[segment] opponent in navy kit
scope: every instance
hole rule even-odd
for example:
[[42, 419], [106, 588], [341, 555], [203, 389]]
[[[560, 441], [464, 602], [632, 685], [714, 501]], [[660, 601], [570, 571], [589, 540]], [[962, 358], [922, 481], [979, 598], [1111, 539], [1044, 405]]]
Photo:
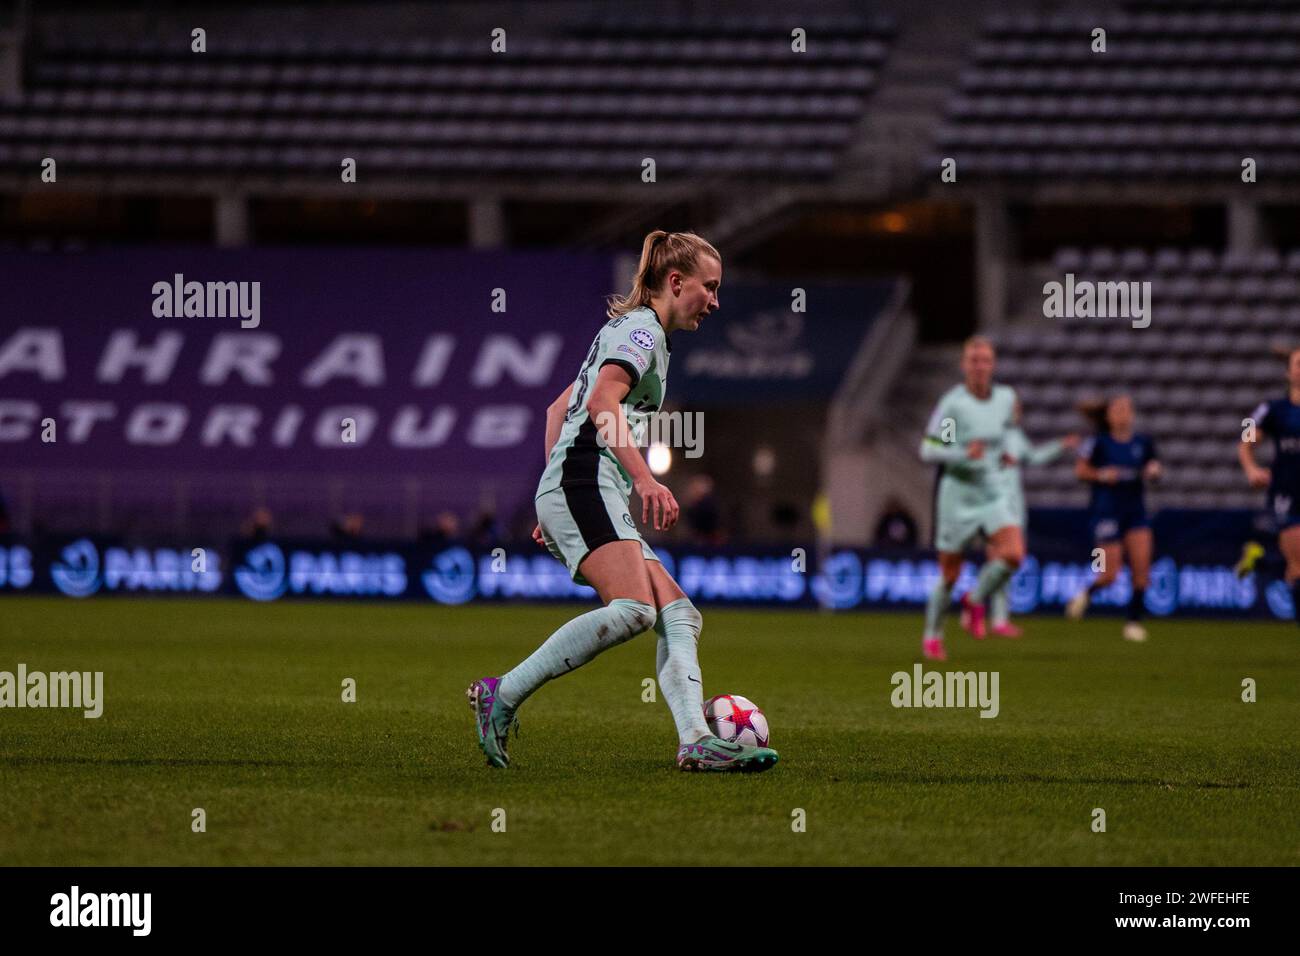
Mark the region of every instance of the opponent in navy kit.
[[[1300, 348], [1289, 352], [1288, 363], [1289, 390], [1287, 396], [1261, 403], [1246, 421], [1239, 450], [1239, 458], [1251, 487], [1266, 488], [1268, 507], [1276, 522], [1280, 548], [1286, 561], [1285, 578], [1291, 590], [1298, 620], [1300, 620]], [[1260, 434], [1273, 439], [1274, 455], [1271, 467], [1262, 467], [1256, 462], [1255, 449]]]
[[1130, 641], [1146, 641], [1146, 631], [1141, 623], [1153, 549], [1153, 536], [1145, 508], [1144, 483], [1157, 479], [1162, 472], [1153, 438], [1133, 431], [1134, 408], [1128, 395], [1117, 395], [1105, 403], [1084, 408], [1097, 426], [1096, 434], [1080, 445], [1075, 475], [1091, 485], [1090, 522], [1093, 545], [1102, 549], [1102, 566], [1093, 582], [1068, 602], [1065, 612], [1073, 619], [1082, 618], [1094, 593], [1112, 584], [1125, 558], [1128, 562], [1132, 579], [1132, 591], [1123, 636]]

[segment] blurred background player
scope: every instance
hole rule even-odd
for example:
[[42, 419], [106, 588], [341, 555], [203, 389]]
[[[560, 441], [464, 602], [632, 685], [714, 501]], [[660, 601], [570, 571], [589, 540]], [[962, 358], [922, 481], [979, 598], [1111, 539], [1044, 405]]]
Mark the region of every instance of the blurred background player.
[[1067, 603], [1065, 615], [1074, 620], [1082, 619], [1093, 594], [1113, 583], [1124, 560], [1128, 561], [1132, 579], [1132, 590], [1122, 637], [1131, 641], [1145, 641], [1148, 635], [1142, 623], [1145, 596], [1153, 550], [1153, 536], [1144, 503], [1144, 482], [1157, 480], [1162, 471], [1154, 441], [1150, 436], [1134, 432], [1134, 408], [1130, 396], [1121, 393], [1106, 400], [1082, 403], [1080, 409], [1094, 424], [1096, 431], [1079, 448], [1075, 476], [1091, 485], [1090, 524], [1094, 545], [1102, 549], [1102, 567], [1094, 580]]
[[918, 531], [916, 522], [904, 503], [897, 498], [890, 498], [886, 502], [881, 516], [877, 524], [873, 538], [873, 546], [879, 549], [894, 550], [907, 550], [916, 548], [918, 543]]
[[708, 314], [718, 308], [722, 258], [713, 246], [695, 234], [654, 231], [646, 236], [632, 290], [626, 297], [611, 297], [607, 321], [596, 337], [576, 380], [549, 406], [546, 431], [547, 465], [537, 489], [534, 539], [566, 564], [574, 581], [595, 588], [604, 606], [575, 618], [553, 633], [534, 653], [502, 677], [476, 679], [466, 691], [475, 713], [479, 744], [492, 767], [508, 767], [507, 736], [520, 704], [547, 682], [580, 667], [595, 656], [654, 627], [658, 633], [656, 664], [658, 682], [680, 734], [677, 764], [682, 770], [762, 771], [777, 763], [776, 751], [726, 742], [712, 735], [705, 720], [697, 645], [703, 618], [641, 536], [629, 510], [629, 495], [634, 488], [642, 503], [642, 523], [652, 520], [656, 531], [673, 527], [680, 509], [670, 490], [655, 479], [640, 451], [651, 415], [663, 406], [673, 331], [696, 331]]
[[962, 599], [963, 623], [977, 640], [985, 636], [984, 601], [1011, 578], [1024, 556], [1023, 520], [998, 473], [1009, 461], [1005, 438], [1015, 423], [1016, 395], [1011, 387], [993, 383], [995, 355], [991, 341], [976, 335], [964, 343], [961, 365], [965, 381], [945, 393], [931, 414], [920, 449], [921, 460], [940, 465], [935, 508], [935, 542], [941, 574], [927, 601], [922, 647], [924, 657], [935, 660], [947, 659], [943, 638], [943, 618], [962, 567], [964, 551], [980, 533], [988, 537], [988, 558], [971, 590]]
[[[1037, 445], [1032, 444], [1020, 426], [1020, 405], [1018, 401], [1015, 410], [1015, 425], [1006, 434], [1005, 465], [995, 473], [1006, 484], [1006, 491], [1019, 518], [1022, 534], [1027, 537], [1028, 515], [1020, 469], [1022, 465], [1044, 465], [1053, 462], [1067, 450], [1076, 449], [1080, 443], [1080, 436], [1072, 434]], [[1011, 638], [1022, 637], [1022, 630], [1011, 622], [1008, 591], [1010, 583], [1010, 578], [991, 594], [988, 601], [989, 628], [994, 635]]]
[[1255, 432], [1272, 436], [1275, 450], [1271, 468], [1262, 467], [1256, 461], [1254, 435], [1240, 443], [1238, 451], [1240, 463], [1252, 488], [1268, 488], [1268, 506], [1276, 522], [1280, 550], [1285, 558], [1285, 580], [1290, 588], [1298, 620], [1300, 620], [1300, 349], [1291, 349], [1287, 358], [1288, 392], [1286, 396], [1261, 403], [1251, 415]]

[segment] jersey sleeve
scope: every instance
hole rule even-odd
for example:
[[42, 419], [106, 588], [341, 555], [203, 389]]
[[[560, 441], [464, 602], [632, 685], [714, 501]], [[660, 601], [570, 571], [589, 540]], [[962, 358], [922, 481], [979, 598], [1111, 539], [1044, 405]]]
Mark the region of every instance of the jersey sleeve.
[[1265, 434], [1273, 435], [1276, 422], [1273, 412], [1273, 405], [1269, 402], [1261, 402], [1252, 413], [1250, 417], [1255, 421], [1257, 430]]
[[1018, 461], [1023, 460], [1029, 452], [1030, 448], [1029, 442], [1021, 429], [1013, 426], [1007, 430], [1004, 440], [1003, 449], [1006, 454]]
[[1045, 465], [1057, 459], [1065, 450], [1065, 446], [1061, 439], [1056, 439], [1036, 445], [1026, 444], [1022, 458], [1025, 463], [1032, 465]]
[[601, 368], [610, 364], [618, 365], [626, 370], [632, 379], [632, 388], [636, 387], [641, 377], [653, 367], [655, 351], [659, 339], [656, 333], [642, 324], [629, 323], [622, 326], [607, 329], [607, 337], [599, 364]]
[[1003, 385], [1008, 395], [1008, 418], [1005, 426], [1005, 430], [1020, 430], [1020, 417], [1015, 413], [1020, 401], [1014, 387]]
[[1108, 464], [1106, 445], [1100, 439], [1094, 438], [1091, 451], [1088, 457], [1089, 464], [1096, 468], [1106, 467]]

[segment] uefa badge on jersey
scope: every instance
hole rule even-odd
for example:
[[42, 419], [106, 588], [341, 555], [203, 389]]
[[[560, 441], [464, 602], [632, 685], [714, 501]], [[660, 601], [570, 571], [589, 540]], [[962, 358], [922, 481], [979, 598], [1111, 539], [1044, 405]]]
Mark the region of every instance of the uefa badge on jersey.
[[631, 331], [630, 336], [632, 343], [640, 347], [649, 350], [653, 350], [655, 345], [655, 340], [653, 335], [649, 330], [638, 328]]

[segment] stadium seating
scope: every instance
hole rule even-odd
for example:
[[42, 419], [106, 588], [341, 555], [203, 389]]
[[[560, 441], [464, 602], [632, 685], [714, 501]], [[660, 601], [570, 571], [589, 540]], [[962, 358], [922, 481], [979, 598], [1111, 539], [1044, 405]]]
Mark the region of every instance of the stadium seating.
[[574, 26], [566, 35], [512, 35], [505, 55], [491, 53], [487, 36], [408, 40], [214, 38], [205, 54], [192, 54], [184, 41], [49, 35], [32, 44], [22, 97], [0, 105], [0, 167], [31, 167], [50, 155], [99, 172], [334, 173], [348, 155], [374, 173], [481, 177], [517, 173], [607, 177], [639, 175], [643, 156], [653, 156], [660, 170], [712, 175], [759, 175], [795, 179], [829, 176], [864, 109], [892, 35], [890, 21], [877, 17], [811, 18], [807, 53], [792, 54], [789, 24], [765, 17], [655, 19], [607, 16]]
[[[1152, 494], [1157, 506], [1192, 508], [1250, 508], [1261, 506], [1261, 493], [1246, 487], [1236, 456], [1243, 421], [1262, 400], [1279, 396], [1285, 391], [1284, 365], [1269, 350], [1275, 344], [1300, 344], [1300, 306], [1295, 306], [1300, 280], [1300, 257], [1269, 250], [1241, 255], [1220, 255], [1205, 249], [1156, 251], [1064, 248], [1058, 251], [1043, 281], [1073, 273], [1076, 280], [1150, 280], [1153, 306], [1149, 328], [1134, 328], [1126, 318], [1046, 319], [1029, 311], [999, 338], [998, 378], [1016, 387], [1024, 405], [1024, 427], [1033, 441], [1087, 428], [1075, 405], [1081, 398], [1126, 392], [1134, 398], [1140, 430], [1154, 435], [1167, 473]], [[1068, 457], [1051, 466], [1024, 469], [1026, 489], [1034, 506], [1078, 506], [1086, 500], [1086, 489], [1075, 480]]]
[[[1300, 130], [1292, 120], [1300, 103], [1300, 10], [1244, 5], [1242, 9], [1164, 10], [1148, 6], [1122, 11], [1002, 14], [990, 18], [951, 99], [923, 167], [931, 171], [943, 157], [955, 157], [964, 177], [1007, 179], [1146, 177], [1163, 179], [1239, 175], [1243, 157], [1251, 157], [1273, 177], [1300, 175]], [[1098, 27], [1107, 30], [1106, 52], [1092, 52], [1092, 31]]]

